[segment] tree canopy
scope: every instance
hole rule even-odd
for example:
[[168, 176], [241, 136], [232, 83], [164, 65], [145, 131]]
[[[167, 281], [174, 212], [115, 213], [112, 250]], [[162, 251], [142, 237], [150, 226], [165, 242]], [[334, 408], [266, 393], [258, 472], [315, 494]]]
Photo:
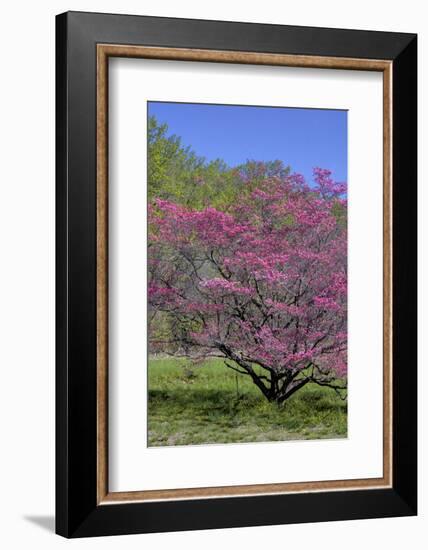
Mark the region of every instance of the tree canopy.
[[249, 194], [264, 178], [276, 176], [282, 177], [288, 174], [290, 170], [279, 160], [264, 162], [249, 160], [242, 164], [235, 167], [230, 167], [222, 160], [207, 161], [204, 157], [199, 156], [189, 147], [183, 145], [180, 137], [175, 135], [168, 135], [168, 125], [159, 123], [155, 117], [151, 116], [148, 121], [148, 199], [159, 198], [198, 209], [210, 206], [225, 211], [245, 194]]
[[176, 355], [183, 354], [194, 359], [210, 356], [223, 357], [226, 366], [244, 375], [249, 376], [268, 400], [282, 403], [306, 384], [313, 383], [340, 391], [346, 387], [347, 357], [347, 274], [346, 185], [334, 182], [329, 171], [318, 168], [314, 171], [315, 185], [309, 185], [299, 174], [293, 174], [279, 161], [268, 163], [252, 162], [230, 169], [220, 162], [207, 163], [182, 146], [179, 137], [166, 137], [166, 128], [153, 122], [149, 142], [150, 166], [149, 171], [149, 304], [151, 324], [149, 331], [151, 350], [161, 349]]

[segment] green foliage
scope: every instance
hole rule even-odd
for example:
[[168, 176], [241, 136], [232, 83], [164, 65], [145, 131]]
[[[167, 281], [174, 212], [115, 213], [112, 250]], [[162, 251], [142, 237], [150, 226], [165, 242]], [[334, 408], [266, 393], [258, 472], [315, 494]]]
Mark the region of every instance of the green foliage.
[[347, 208], [342, 204], [338, 201], [336, 201], [333, 206], [332, 208], [332, 212], [335, 217], [339, 223], [342, 227], [346, 227], [347, 223]]
[[221, 359], [208, 359], [199, 366], [194, 366], [188, 359], [165, 358], [156, 359], [151, 356], [148, 369], [149, 385], [149, 396], [148, 425], [150, 446], [181, 445], [238, 442], [277, 441], [304, 439], [319, 439], [342, 438], [347, 437], [347, 401], [342, 401], [333, 390], [309, 385], [298, 392], [281, 408], [266, 401], [251, 381], [245, 376], [237, 375], [225, 366]]
[[188, 147], [183, 146], [180, 137], [173, 135], [168, 136], [168, 124], [160, 124], [153, 115], [148, 122], [148, 191], [149, 199], [160, 198], [172, 201], [199, 210], [209, 206], [222, 210], [226, 210], [244, 195], [251, 192], [266, 178], [276, 176], [283, 176], [289, 173], [289, 168], [284, 166], [281, 160], [269, 161], [264, 163], [251, 160], [231, 169], [221, 158], [207, 163], [205, 158], [198, 156]]
[[194, 173], [201, 164], [203, 164], [203, 160], [197, 158], [196, 155], [189, 150], [181, 146], [181, 139], [177, 136], [167, 136], [168, 125], [164, 124], [159, 125], [154, 117], [149, 117], [148, 124], [148, 185], [149, 197], [158, 197], [169, 198], [179, 196], [186, 177], [190, 173]]
[[[230, 178], [230, 170], [223, 161], [218, 160], [207, 163], [203, 157], [199, 157], [188, 147], [183, 147], [180, 136], [167, 136], [168, 128], [167, 124], [159, 124], [155, 117], [149, 117], [148, 126], [148, 189], [149, 199], [154, 197], [166, 199], [195, 208], [202, 208], [206, 205], [229, 200], [227, 193], [228, 182]], [[217, 193], [221, 188], [220, 197]]]

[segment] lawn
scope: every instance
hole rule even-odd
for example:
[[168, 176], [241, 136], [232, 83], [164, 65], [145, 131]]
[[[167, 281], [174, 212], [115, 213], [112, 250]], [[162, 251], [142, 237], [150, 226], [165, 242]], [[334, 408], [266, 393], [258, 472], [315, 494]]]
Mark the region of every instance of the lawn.
[[282, 441], [287, 440], [343, 438], [347, 436], [347, 404], [337, 396], [333, 390], [309, 384], [290, 398], [282, 408], [268, 402], [248, 377], [236, 374], [225, 366], [220, 359], [211, 359], [196, 367], [184, 359], [166, 358], [150, 358], [148, 374], [149, 392], [148, 419], [148, 446], [163, 446], [242, 442]]

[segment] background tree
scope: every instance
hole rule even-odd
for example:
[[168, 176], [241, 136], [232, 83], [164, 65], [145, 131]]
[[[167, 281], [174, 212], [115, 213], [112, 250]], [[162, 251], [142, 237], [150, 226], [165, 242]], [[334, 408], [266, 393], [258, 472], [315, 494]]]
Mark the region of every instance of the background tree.
[[289, 173], [289, 169], [279, 160], [264, 163], [250, 160], [236, 167], [231, 168], [221, 159], [207, 162], [205, 158], [195, 154], [190, 147], [182, 146], [181, 138], [175, 135], [168, 135], [168, 124], [160, 124], [155, 117], [150, 116], [148, 122], [148, 190], [149, 198], [161, 198], [199, 210], [210, 205], [221, 211], [226, 211], [244, 196], [249, 194], [259, 183], [268, 177], [278, 176], [283, 177]]
[[[240, 179], [240, 188], [245, 189], [240, 198], [223, 209], [207, 206], [200, 208], [163, 198], [152, 199], [149, 209], [149, 298], [150, 316], [155, 322], [150, 329], [150, 347], [158, 346], [172, 354], [198, 358], [210, 356], [222, 357], [227, 367], [250, 378], [268, 400], [282, 403], [308, 383], [331, 387], [338, 392], [346, 388], [347, 350], [347, 284], [346, 263], [347, 249], [345, 184], [334, 183], [328, 170], [316, 169], [314, 173], [315, 186], [309, 186], [300, 175], [290, 174], [282, 165], [272, 166], [255, 163], [245, 169], [235, 169], [232, 177]], [[163, 331], [156, 321], [163, 318]]]

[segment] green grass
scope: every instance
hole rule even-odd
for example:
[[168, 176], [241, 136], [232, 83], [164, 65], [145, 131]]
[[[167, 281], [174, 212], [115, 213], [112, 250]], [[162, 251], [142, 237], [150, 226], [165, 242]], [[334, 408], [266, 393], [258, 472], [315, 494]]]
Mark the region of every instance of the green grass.
[[244, 375], [237, 375], [225, 366], [220, 359], [211, 359], [196, 367], [184, 359], [164, 358], [150, 358], [148, 375], [149, 391], [148, 420], [148, 445], [155, 446], [190, 445], [216, 443], [281, 441], [287, 440], [343, 438], [347, 436], [347, 405], [330, 388], [323, 388], [309, 384], [286, 401], [285, 406], [281, 408], [265, 399], [255, 385]]

